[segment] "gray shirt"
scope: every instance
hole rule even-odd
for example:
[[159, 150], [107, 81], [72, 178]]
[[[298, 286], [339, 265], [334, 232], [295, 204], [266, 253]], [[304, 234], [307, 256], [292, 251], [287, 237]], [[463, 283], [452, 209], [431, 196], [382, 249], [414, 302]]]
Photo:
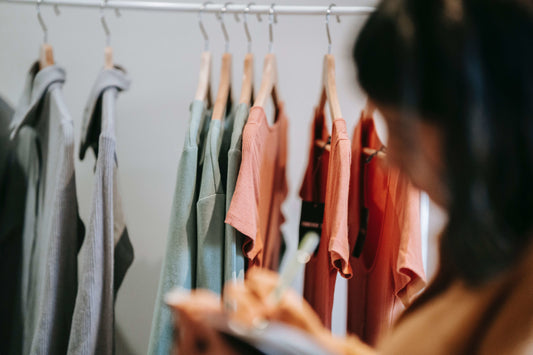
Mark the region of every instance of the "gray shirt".
[[125, 224], [118, 187], [115, 130], [115, 109], [118, 92], [128, 89], [130, 81], [122, 70], [116, 67], [101, 72], [94, 86], [84, 113], [84, 119], [82, 131], [82, 142], [80, 146], [80, 156], [82, 160], [88, 147], [93, 148], [96, 156], [96, 166], [92, 205], [87, 234], [80, 255], [81, 275], [73, 318], [68, 350], [68, 354], [114, 354], [114, 303], [118, 289], [133, 259], [133, 250]]
[[[233, 128], [231, 134], [231, 140], [228, 152], [227, 174], [226, 193], [226, 208], [225, 212], [227, 213], [234, 193], [242, 157], [242, 134], [249, 115], [249, 104], [241, 103], [236, 108], [234, 116]], [[229, 224], [225, 224], [225, 231], [224, 262], [224, 282], [240, 280], [244, 280], [245, 264], [245, 260], [242, 247], [244, 236]]]
[[83, 235], [83, 226], [78, 216], [74, 168], [74, 144], [73, 123], [65, 104], [62, 91], [65, 75], [65, 71], [56, 65], [39, 70], [36, 62], [29, 73], [24, 90], [12, 122], [12, 139], [23, 134], [29, 138], [17, 146], [19, 158], [27, 176], [28, 183], [23, 234], [21, 293], [21, 318], [23, 321], [22, 354], [66, 354], [77, 287], [77, 255]]
[[190, 114], [189, 125], [179, 163], [176, 185], [171, 213], [171, 217], [166, 249], [166, 253], [162, 268], [154, 312], [148, 354], [169, 354], [172, 346], [172, 334], [173, 330], [172, 315], [164, 302], [164, 296], [171, 288], [178, 287], [189, 289], [195, 288], [196, 282], [197, 237], [196, 224], [196, 202], [198, 198], [199, 180], [202, 169], [202, 160], [207, 125], [211, 114], [211, 110], [206, 109], [204, 101], [193, 101], [190, 107]]
[[209, 289], [217, 294], [221, 294], [224, 281], [224, 240], [226, 205], [226, 187], [228, 152], [231, 141], [231, 134], [233, 130], [234, 118], [233, 113], [228, 113], [223, 121], [211, 119], [206, 144], [199, 197], [197, 204], [197, 240], [198, 245], [197, 268], [197, 288]]

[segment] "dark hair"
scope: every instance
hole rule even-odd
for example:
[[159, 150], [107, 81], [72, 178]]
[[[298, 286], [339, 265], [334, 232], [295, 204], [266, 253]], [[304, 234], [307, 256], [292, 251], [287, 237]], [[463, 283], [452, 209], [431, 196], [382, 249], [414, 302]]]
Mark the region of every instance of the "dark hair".
[[533, 228], [533, 1], [522, 0], [384, 0], [368, 19], [357, 40], [353, 53], [357, 68], [360, 85], [376, 103], [393, 107], [406, 112], [416, 112], [417, 116], [407, 115], [401, 119], [417, 117], [437, 126], [442, 134], [444, 159], [446, 168], [444, 180], [450, 193], [448, 209], [449, 220], [440, 240], [440, 269], [433, 285], [429, 287], [422, 299], [427, 299], [444, 290], [453, 280], [460, 279], [473, 286], [482, 284], [510, 268], [531, 243]]

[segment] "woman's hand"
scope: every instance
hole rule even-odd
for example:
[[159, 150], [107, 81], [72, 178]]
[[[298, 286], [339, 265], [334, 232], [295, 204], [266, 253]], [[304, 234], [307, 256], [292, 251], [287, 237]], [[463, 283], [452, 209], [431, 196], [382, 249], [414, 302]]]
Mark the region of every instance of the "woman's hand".
[[228, 307], [233, 310], [232, 315], [233, 318], [248, 325], [255, 325], [258, 321], [265, 320], [271, 320], [283, 322], [299, 328], [314, 335], [318, 335], [328, 331], [322, 325], [321, 321], [311, 307], [297, 293], [290, 289], [286, 290], [278, 304], [271, 296], [272, 292], [278, 284], [279, 280], [278, 274], [271, 271], [257, 268], [253, 268], [247, 272], [245, 283], [231, 283], [227, 284], [224, 290], [224, 298]]
[[278, 302], [271, 296], [272, 292], [278, 284], [279, 278], [276, 273], [263, 269], [255, 268], [247, 271], [245, 283], [229, 284], [224, 289], [224, 298], [228, 307], [233, 310], [231, 318], [250, 326], [255, 326], [263, 320], [276, 321], [282, 322], [298, 328], [310, 334], [320, 343], [334, 353], [344, 353], [344, 340], [335, 338], [328, 329], [324, 327], [319, 317], [305, 300], [293, 290], [286, 290]]
[[365, 355], [376, 354], [372, 349], [354, 337], [340, 338], [333, 336], [329, 330], [324, 327], [319, 317], [305, 300], [293, 290], [289, 289], [285, 291], [278, 303], [271, 295], [279, 282], [279, 278], [276, 273], [263, 269], [255, 268], [247, 271], [245, 283], [228, 283], [224, 290], [223, 304], [218, 296], [204, 290], [193, 291], [187, 296], [175, 302], [170, 302], [176, 317], [176, 329], [181, 329], [176, 335], [175, 349], [185, 353], [210, 353], [209, 350], [216, 350], [216, 354], [233, 354], [231, 350], [214, 330], [209, 327], [208, 319], [222, 315], [226, 312], [234, 320], [249, 326], [258, 326], [264, 320], [281, 322], [298, 328], [310, 334], [314, 339], [331, 352], [336, 354]]
[[174, 320], [173, 345], [172, 354], [208, 355], [212, 354], [221, 355], [238, 355], [238, 352], [233, 349], [210, 324], [208, 319], [223, 316], [223, 309], [220, 301], [220, 297], [209, 291], [205, 290], [194, 290], [189, 293], [181, 295], [171, 300], [167, 300], [174, 313]]

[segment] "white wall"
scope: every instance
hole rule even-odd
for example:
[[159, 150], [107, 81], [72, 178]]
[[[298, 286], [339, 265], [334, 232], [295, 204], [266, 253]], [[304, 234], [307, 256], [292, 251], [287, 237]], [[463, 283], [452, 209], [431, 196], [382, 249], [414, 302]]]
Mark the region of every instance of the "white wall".
[[[118, 105], [117, 133], [119, 170], [122, 195], [127, 223], [135, 250], [135, 260], [125, 279], [116, 303], [119, 354], [141, 354], [146, 352], [154, 303], [165, 244], [178, 161], [188, 117], [188, 108], [195, 91], [203, 40], [197, 24], [197, 14], [124, 11], [121, 18], [115, 18], [113, 11], [107, 11], [116, 62], [127, 69], [132, 81], [130, 91], [121, 94]], [[290, 188], [290, 196], [284, 207], [288, 219], [283, 231], [293, 246], [297, 237], [300, 204], [297, 195], [307, 157], [309, 128], [314, 105], [318, 98], [322, 59], [327, 47], [324, 17], [279, 16], [279, 21], [274, 30], [274, 49], [278, 57], [280, 92], [286, 104], [290, 125], [288, 176]], [[83, 109], [94, 81], [103, 63], [104, 36], [97, 9], [61, 8], [61, 16], [56, 16], [51, 7], [42, 6], [43, 17], [49, 28], [49, 42], [53, 45], [56, 62], [67, 70], [67, 81], [64, 88], [66, 101], [74, 120], [78, 144]], [[13, 103], [17, 101], [28, 69], [37, 56], [42, 37], [34, 6], [0, 3], [0, 94]], [[350, 132], [355, 125], [365, 100], [357, 86], [349, 51], [365, 16], [350, 17], [346, 16], [339, 25], [332, 16], [333, 53], [337, 58], [337, 82], [342, 109]], [[226, 15], [226, 21], [231, 39], [230, 49], [234, 54], [234, 96], [239, 97], [242, 66], [246, 45], [242, 23], [236, 23], [231, 15]], [[77, 187], [82, 218], [87, 221], [92, 192], [94, 159], [91, 153], [84, 162], [76, 161]], [[263, 58], [267, 51], [268, 18], [264, 15], [262, 24], [253, 16], [249, 16], [256, 62], [257, 87]], [[214, 85], [216, 89], [220, 54], [223, 50], [223, 36], [214, 15], [204, 13], [204, 21], [211, 39], [211, 48], [214, 54]], [[341, 333], [345, 321], [341, 306], [345, 300], [342, 296], [336, 304], [335, 331]], [[291, 0], [291, 4], [328, 5], [322, 0]], [[337, 5], [353, 5], [355, 1], [337, 0]], [[345, 283], [339, 283], [339, 294], [345, 294]], [[357, 3], [374, 4], [372, 0]]]

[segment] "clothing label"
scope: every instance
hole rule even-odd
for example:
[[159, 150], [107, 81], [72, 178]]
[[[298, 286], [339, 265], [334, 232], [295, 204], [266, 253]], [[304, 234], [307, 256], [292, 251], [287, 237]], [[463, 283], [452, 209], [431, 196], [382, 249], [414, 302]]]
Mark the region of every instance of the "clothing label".
[[301, 242], [306, 233], [311, 232], [316, 232], [320, 236], [321, 236], [323, 220], [324, 216], [324, 208], [325, 204], [321, 203], [306, 201], [302, 201], [301, 216], [300, 220], [299, 235], [299, 241]]

